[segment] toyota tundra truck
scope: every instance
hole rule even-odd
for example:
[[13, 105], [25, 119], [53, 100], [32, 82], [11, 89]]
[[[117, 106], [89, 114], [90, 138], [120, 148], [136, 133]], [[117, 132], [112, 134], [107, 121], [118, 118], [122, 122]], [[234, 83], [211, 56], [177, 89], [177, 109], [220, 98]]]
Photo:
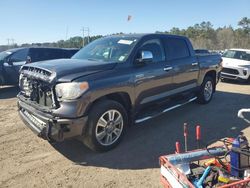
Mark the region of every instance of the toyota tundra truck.
[[46, 61], [24, 65], [21, 69], [19, 78], [20, 92], [18, 96], [18, 111], [23, 122], [38, 136], [49, 141], [55, 142], [74, 137], [80, 139], [91, 149], [97, 151], [106, 151], [115, 147], [121, 140], [129, 125], [140, 123], [195, 100], [199, 103], [206, 104], [210, 102], [216, 89], [221, 69], [221, 56], [217, 54], [206, 54], [196, 55], [188, 38], [181, 36], [158, 34], [134, 34], [130, 35], [120, 35], [108, 36], [94, 41], [83, 48], [70, 59], [63, 59]]

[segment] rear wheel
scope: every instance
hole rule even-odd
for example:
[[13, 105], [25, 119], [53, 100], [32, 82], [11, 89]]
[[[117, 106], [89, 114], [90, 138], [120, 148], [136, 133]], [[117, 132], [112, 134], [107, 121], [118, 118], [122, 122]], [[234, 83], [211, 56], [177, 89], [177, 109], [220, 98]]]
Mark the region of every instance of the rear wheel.
[[84, 144], [88, 146], [91, 149], [95, 151], [107, 151], [113, 148], [118, 145], [121, 140], [123, 136], [128, 123], [128, 118], [127, 113], [123, 106], [119, 103], [115, 101], [109, 100], [99, 102], [93, 106], [89, 114], [89, 118], [87, 126], [87, 131], [83, 136], [83, 140]]
[[201, 84], [200, 89], [198, 95], [198, 102], [201, 104], [206, 104], [210, 102], [213, 96], [214, 90], [214, 84], [215, 84], [213, 79], [209, 76], [206, 76], [203, 81], [202, 86]]

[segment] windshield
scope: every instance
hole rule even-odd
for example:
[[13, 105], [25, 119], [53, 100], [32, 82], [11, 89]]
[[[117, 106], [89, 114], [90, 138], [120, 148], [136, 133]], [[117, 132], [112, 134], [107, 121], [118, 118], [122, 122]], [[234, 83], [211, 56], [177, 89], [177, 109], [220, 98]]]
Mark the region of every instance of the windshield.
[[0, 61], [4, 60], [6, 57], [12, 54], [18, 50], [18, 48], [13, 48], [15, 49], [11, 49], [1, 52], [0, 53]]
[[223, 57], [237, 59], [241, 60], [250, 61], [250, 52], [234, 50], [229, 50], [225, 52], [222, 56]]
[[11, 54], [13, 53], [9, 51], [3, 51], [5, 52], [1, 52], [0, 55], [0, 61], [3, 60], [5, 59], [3, 58], [5, 58]]
[[71, 58], [74, 59], [81, 59], [97, 61], [110, 62], [125, 62], [128, 57], [131, 51], [135, 45], [138, 39], [139, 38], [133, 37], [125, 37], [119, 36], [121, 37], [111, 37], [103, 38], [96, 40], [92, 42], [82, 49]]

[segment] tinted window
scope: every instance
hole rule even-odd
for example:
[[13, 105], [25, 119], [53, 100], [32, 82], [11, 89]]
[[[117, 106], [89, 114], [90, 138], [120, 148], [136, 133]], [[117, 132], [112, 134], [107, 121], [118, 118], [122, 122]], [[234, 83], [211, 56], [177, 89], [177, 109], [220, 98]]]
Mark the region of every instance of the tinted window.
[[58, 49], [48, 49], [44, 48], [38, 49], [40, 48], [35, 48], [33, 49], [32, 50], [31, 57], [31, 61], [34, 62], [46, 60], [55, 59], [63, 58], [63, 55], [62, 50]]
[[19, 50], [14, 53], [13, 54], [12, 56], [11, 54], [10, 60], [11, 62], [15, 62], [26, 61], [28, 53], [28, 49], [21, 49]]
[[209, 51], [204, 49], [197, 49], [196, 48], [195, 53], [202, 54], [209, 53]]
[[165, 59], [164, 52], [163, 48], [159, 39], [151, 39], [153, 40], [149, 40], [143, 43], [141, 47], [140, 46], [140, 51], [148, 51], [152, 52], [153, 56], [153, 62], [157, 62], [164, 61]]
[[169, 61], [170, 60], [184, 58], [190, 56], [189, 50], [185, 40], [184, 39], [174, 38], [166, 38], [164, 42], [167, 50], [166, 55]]
[[74, 54], [78, 52], [78, 50], [68, 50], [64, 53], [67, 53], [67, 56], [64, 58], [71, 58]]
[[51, 50], [49, 54], [51, 57], [51, 59], [55, 59], [64, 58], [65, 57], [64, 52], [64, 50], [58, 49], [54, 49], [52, 50]]

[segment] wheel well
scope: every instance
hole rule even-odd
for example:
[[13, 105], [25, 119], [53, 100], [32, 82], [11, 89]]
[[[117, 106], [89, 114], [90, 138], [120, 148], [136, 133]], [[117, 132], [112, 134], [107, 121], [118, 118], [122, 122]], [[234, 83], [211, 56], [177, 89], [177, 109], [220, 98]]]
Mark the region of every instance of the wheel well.
[[214, 92], [216, 88], [216, 71], [212, 70], [213, 71], [209, 71], [206, 73], [204, 78], [207, 76], [211, 77], [213, 79], [214, 85]]
[[[99, 98], [94, 101], [89, 109], [94, 105], [99, 102], [103, 100], [107, 100], [107, 99], [115, 101], [121, 104], [126, 110], [129, 115], [130, 109], [131, 111], [132, 104], [130, 98], [128, 94], [124, 92], [117, 92], [119, 93], [114, 93], [108, 94]], [[89, 111], [88, 109], [87, 111]]]

